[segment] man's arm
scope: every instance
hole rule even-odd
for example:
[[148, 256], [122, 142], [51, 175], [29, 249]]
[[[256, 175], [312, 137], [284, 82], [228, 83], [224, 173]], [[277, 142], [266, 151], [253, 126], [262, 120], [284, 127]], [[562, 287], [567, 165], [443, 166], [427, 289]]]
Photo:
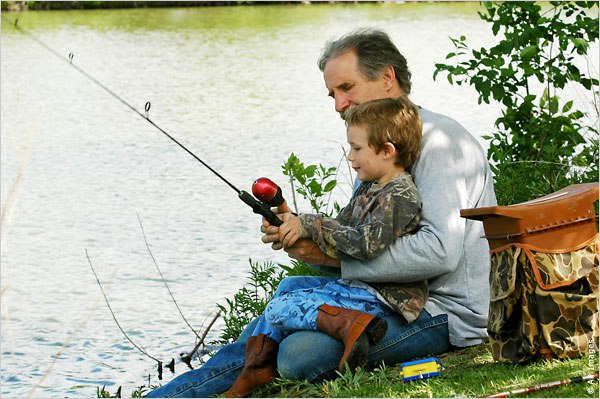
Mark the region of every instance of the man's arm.
[[[340, 266], [340, 259], [330, 257], [324, 254], [317, 245], [310, 239], [299, 239], [292, 247], [284, 248], [289, 257], [315, 265], [321, 265], [339, 268]], [[277, 250], [283, 249], [280, 241], [279, 232], [279, 227], [271, 225], [264, 217], [260, 231], [264, 234], [261, 239], [263, 243], [271, 243], [272, 249]], [[284, 217], [277, 211], [277, 213], [283, 221]]]
[[299, 239], [293, 246], [284, 249], [289, 257], [305, 262], [309, 264], [327, 266], [339, 268], [341, 264], [339, 258], [333, 258], [328, 256], [320, 250], [319, 246], [315, 242], [310, 239]]
[[408, 282], [434, 278], [453, 271], [457, 268], [463, 252], [465, 228], [466, 221], [460, 217], [460, 209], [469, 207], [469, 197], [466, 186], [466, 168], [460, 142], [454, 143], [448, 140], [448, 136], [441, 132], [433, 130], [423, 140], [428, 140], [419, 159], [413, 168], [412, 172], [423, 203], [422, 218], [415, 234], [400, 237], [380, 256], [370, 261], [359, 261], [344, 257], [342, 261], [342, 277], [350, 279], [357, 279], [368, 282]]

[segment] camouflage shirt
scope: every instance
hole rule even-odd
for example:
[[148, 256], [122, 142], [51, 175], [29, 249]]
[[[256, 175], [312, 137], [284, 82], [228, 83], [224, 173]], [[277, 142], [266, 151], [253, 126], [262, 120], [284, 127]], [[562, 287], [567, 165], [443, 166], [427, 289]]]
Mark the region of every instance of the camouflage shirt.
[[[347, 206], [343, 208], [335, 219], [318, 214], [300, 214], [301, 236], [306, 236], [318, 244], [321, 250], [329, 256], [337, 258], [348, 256], [362, 260], [373, 259], [382, 253], [399, 237], [414, 232], [420, 217], [421, 199], [409, 173], [404, 173], [397, 176], [390, 182], [382, 186], [373, 181], [361, 184]], [[428, 287], [426, 281], [410, 283], [365, 283], [352, 280], [351, 285], [361, 286], [375, 292], [378, 298], [402, 315], [410, 322], [418, 317], [428, 297]]]

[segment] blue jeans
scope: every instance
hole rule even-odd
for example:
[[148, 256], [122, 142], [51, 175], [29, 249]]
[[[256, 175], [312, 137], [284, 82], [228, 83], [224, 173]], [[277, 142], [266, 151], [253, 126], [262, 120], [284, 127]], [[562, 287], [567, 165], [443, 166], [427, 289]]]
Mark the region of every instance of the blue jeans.
[[[371, 348], [368, 359], [370, 368], [384, 363], [389, 366], [411, 360], [447, 352], [450, 348], [446, 315], [431, 316], [424, 309], [418, 319], [407, 325], [400, 315], [394, 314], [383, 317], [388, 322], [388, 331], [381, 342]], [[244, 366], [246, 340], [253, 333], [258, 318], [248, 325], [237, 341], [222, 348], [200, 368], [182, 374], [166, 384], [149, 393], [146, 397], [208, 397], [222, 393], [231, 387]], [[344, 347], [341, 342], [323, 333], [315, 331], [299, 331], [285, 338], [280, 345], [278, 357], [278, 370], [281, 376], [288, 379], [316, 381], [335, 377], [337, 369]]]

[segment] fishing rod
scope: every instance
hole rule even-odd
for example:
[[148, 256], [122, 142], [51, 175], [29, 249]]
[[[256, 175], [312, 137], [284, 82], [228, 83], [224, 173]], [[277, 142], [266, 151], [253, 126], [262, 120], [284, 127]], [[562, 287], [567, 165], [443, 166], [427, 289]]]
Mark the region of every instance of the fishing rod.
[[[270, 208], [282, 205], [285, 201], [281, 195], [281, 189], [274, 183], [266, 178], [261, 178], [256, 180], [253, 185], [252, 190], [259, 200], [256, 199], [246, 191], [240, 190], [203, 160], [196, 155], [166, 131], [149, 118], [149, 111], [152, 105], [149, 101], [144, 105], [145, 113], [140, 112], [133, 106], [90, 74], [80, 67], [73, 63], [74, 55], [71, 51], [67, 57], [65, 57], [31, 33], [22, 28], [18, 24], [18, 17], [13, 21], [1, 15], [2, 20], [14, 25], [15, 29], [29, 37], [58, 58], [67, 63], [84, 76], [141, 117], [157, 129], [194, 158], [237, 193], [239, 198], [246, 204], [252, 208], [253, 212], [262, 215], [272, 225], [279, 226], [283, 223]], [[275, 196], [279, 192], [279, 197]]]
[[510, 391], [501, 392], [496, 394], [483, 397], [486, 398], [506, 398], [512, 395], [516, 395], [529, 393], [575, 383], [581, 383], [581, 382], [597, 380], [600, 374], [597, 373], [587, 375], [568, 378], [561, 380], [535, 385], [528, 387], [514, 390]]

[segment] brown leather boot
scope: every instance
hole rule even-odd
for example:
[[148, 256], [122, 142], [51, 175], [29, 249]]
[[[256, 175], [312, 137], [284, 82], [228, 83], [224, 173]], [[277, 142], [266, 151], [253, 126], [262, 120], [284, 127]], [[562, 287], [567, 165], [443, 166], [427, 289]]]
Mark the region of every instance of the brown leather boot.
[[345, 350], [338, 367], [339, 371], [344, 372], [345, 363], [351, 371], [358, 367], [364, 367], [367, 362], [367, 355], [370, 344], [375, 344], [379, 343], [387, 331], [387, 322], [381, 318], [356, 310], [346, 309], [325, 304], [320, 306], [317, 318], [317, 326], [318, 330], [342, 341], [345, 346]]
[[262, 333], [257, 336], [253, 336], [248, 339], [246, 346], [245, 361], [245, 365], [240, 374], [230, 389], [224, 393], [226, 397], [245, 397], [254, 389], [269, 382], [276, 377], [277, 373], [276, 368], [276, 364], [278, 348], [278, 343]]

